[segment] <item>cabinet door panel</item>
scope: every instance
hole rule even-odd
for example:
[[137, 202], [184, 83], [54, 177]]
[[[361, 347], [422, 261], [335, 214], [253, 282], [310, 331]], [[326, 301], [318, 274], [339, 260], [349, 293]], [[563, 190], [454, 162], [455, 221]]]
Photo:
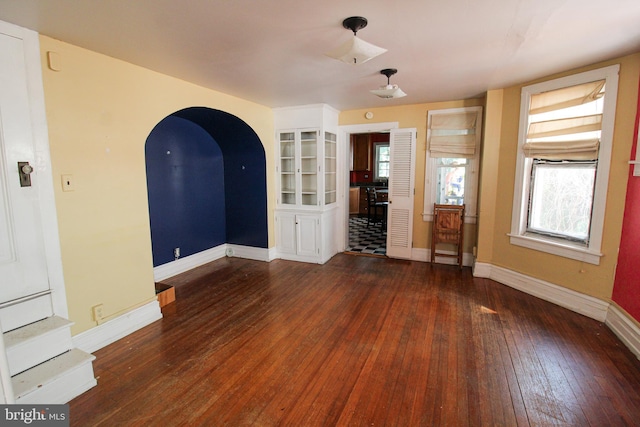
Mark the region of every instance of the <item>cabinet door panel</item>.
[[361, 171], [370, 170], [370, 138], [368, 134], [355, 134], [353, 137], [353, 171]]
[[277, 233], [278, 240], [277, 244], [280, 251], [284, 253], [295, 254], [296, 252], [296, 218], [295, 214], [280, 213], [277, 217], [278, 235]]
[[305, 216], [299, 215], [296, 220], [297, 224], [297, 250], [298, 255], [309, 256], [314, 256], [318, 255], [318, 239], [317, 235], [319, 218], [314, 216]]

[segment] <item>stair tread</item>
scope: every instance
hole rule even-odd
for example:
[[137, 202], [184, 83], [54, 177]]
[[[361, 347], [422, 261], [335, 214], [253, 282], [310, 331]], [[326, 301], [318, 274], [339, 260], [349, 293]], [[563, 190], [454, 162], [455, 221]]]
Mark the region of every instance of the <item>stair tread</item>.
[[74, 323], [59, 316], [52, 316], [41, 320], [3, 334], [6, 348], [9, 348], [49, 332], [60, 329], [69, 327]]
[[91, 363], [96, 357], [78, 349], [74, 348], [66, 352], [11, 378], [16, 397], [24, 395], [42, 386], [87, 363]]

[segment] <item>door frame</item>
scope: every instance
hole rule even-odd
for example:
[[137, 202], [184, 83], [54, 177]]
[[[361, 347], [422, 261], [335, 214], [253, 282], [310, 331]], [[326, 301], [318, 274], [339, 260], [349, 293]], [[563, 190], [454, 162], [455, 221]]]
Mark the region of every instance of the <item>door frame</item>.
[[0, 21], [0, 33], [15, 37], [23, 40], [31, 120], [35, 161], [34, 167], [39, 181], [38, 190], [41, 217], [43, 240], [51, 297], [53, 313], [62, 317], [68, 318], [68, 311], [63, 272], [57, 216], [53, 183], [52, 169], [47, 126], [39, 37], [37, 32], [2, 21]]
[[338, 219], [335, 238], [339, 243], [338, 248], [338, 252], [344, 252], [348, 246], [349, 234], [349, 205], [348, 194], [350, 174], [349, 167], [349, 143], [351, 134], [384, 132], [399, 128], [399, 122], [382, 122], [380, 123], [368, 123], [352, 125], [344, 125], [338, 127], [339, 159], [344, 159], [344, 164], [342, 169], [345, 171], [343, 178], [339, 183], [340, 188], [339, 192], [342, 202], [339, 207]]

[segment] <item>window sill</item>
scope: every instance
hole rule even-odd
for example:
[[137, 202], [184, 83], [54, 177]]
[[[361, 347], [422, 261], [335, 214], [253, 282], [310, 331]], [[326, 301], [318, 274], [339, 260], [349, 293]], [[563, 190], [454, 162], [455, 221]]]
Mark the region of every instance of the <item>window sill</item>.
[[574, 246], [569, 243], [560, 242], [526, 235], [520, 235], [508, 234], [511, 244], [548, 253], [559, 256], [585, 262], [590, 264], [599, 265], [602, 254], [596, 251], [581, 247]]

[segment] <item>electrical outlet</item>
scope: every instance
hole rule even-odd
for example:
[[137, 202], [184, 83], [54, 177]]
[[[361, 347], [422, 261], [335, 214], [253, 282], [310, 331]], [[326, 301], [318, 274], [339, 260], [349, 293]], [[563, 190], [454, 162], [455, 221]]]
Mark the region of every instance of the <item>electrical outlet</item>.
[[174, 256], [176, 260], [180, 258], [180, 248], [178, 247], [177, 246], [174, 250]]
[[74, 191], [75, 189], [75, 181], [73, 175], [69, 174], [63, 174], [61, 176], [62, 190], [65, 191]]
[[94, 321], [99, 321], [104, 318], [103, 305], [104, 304], [99, 304], [92, 307], [92, 309], [93, 317]]

